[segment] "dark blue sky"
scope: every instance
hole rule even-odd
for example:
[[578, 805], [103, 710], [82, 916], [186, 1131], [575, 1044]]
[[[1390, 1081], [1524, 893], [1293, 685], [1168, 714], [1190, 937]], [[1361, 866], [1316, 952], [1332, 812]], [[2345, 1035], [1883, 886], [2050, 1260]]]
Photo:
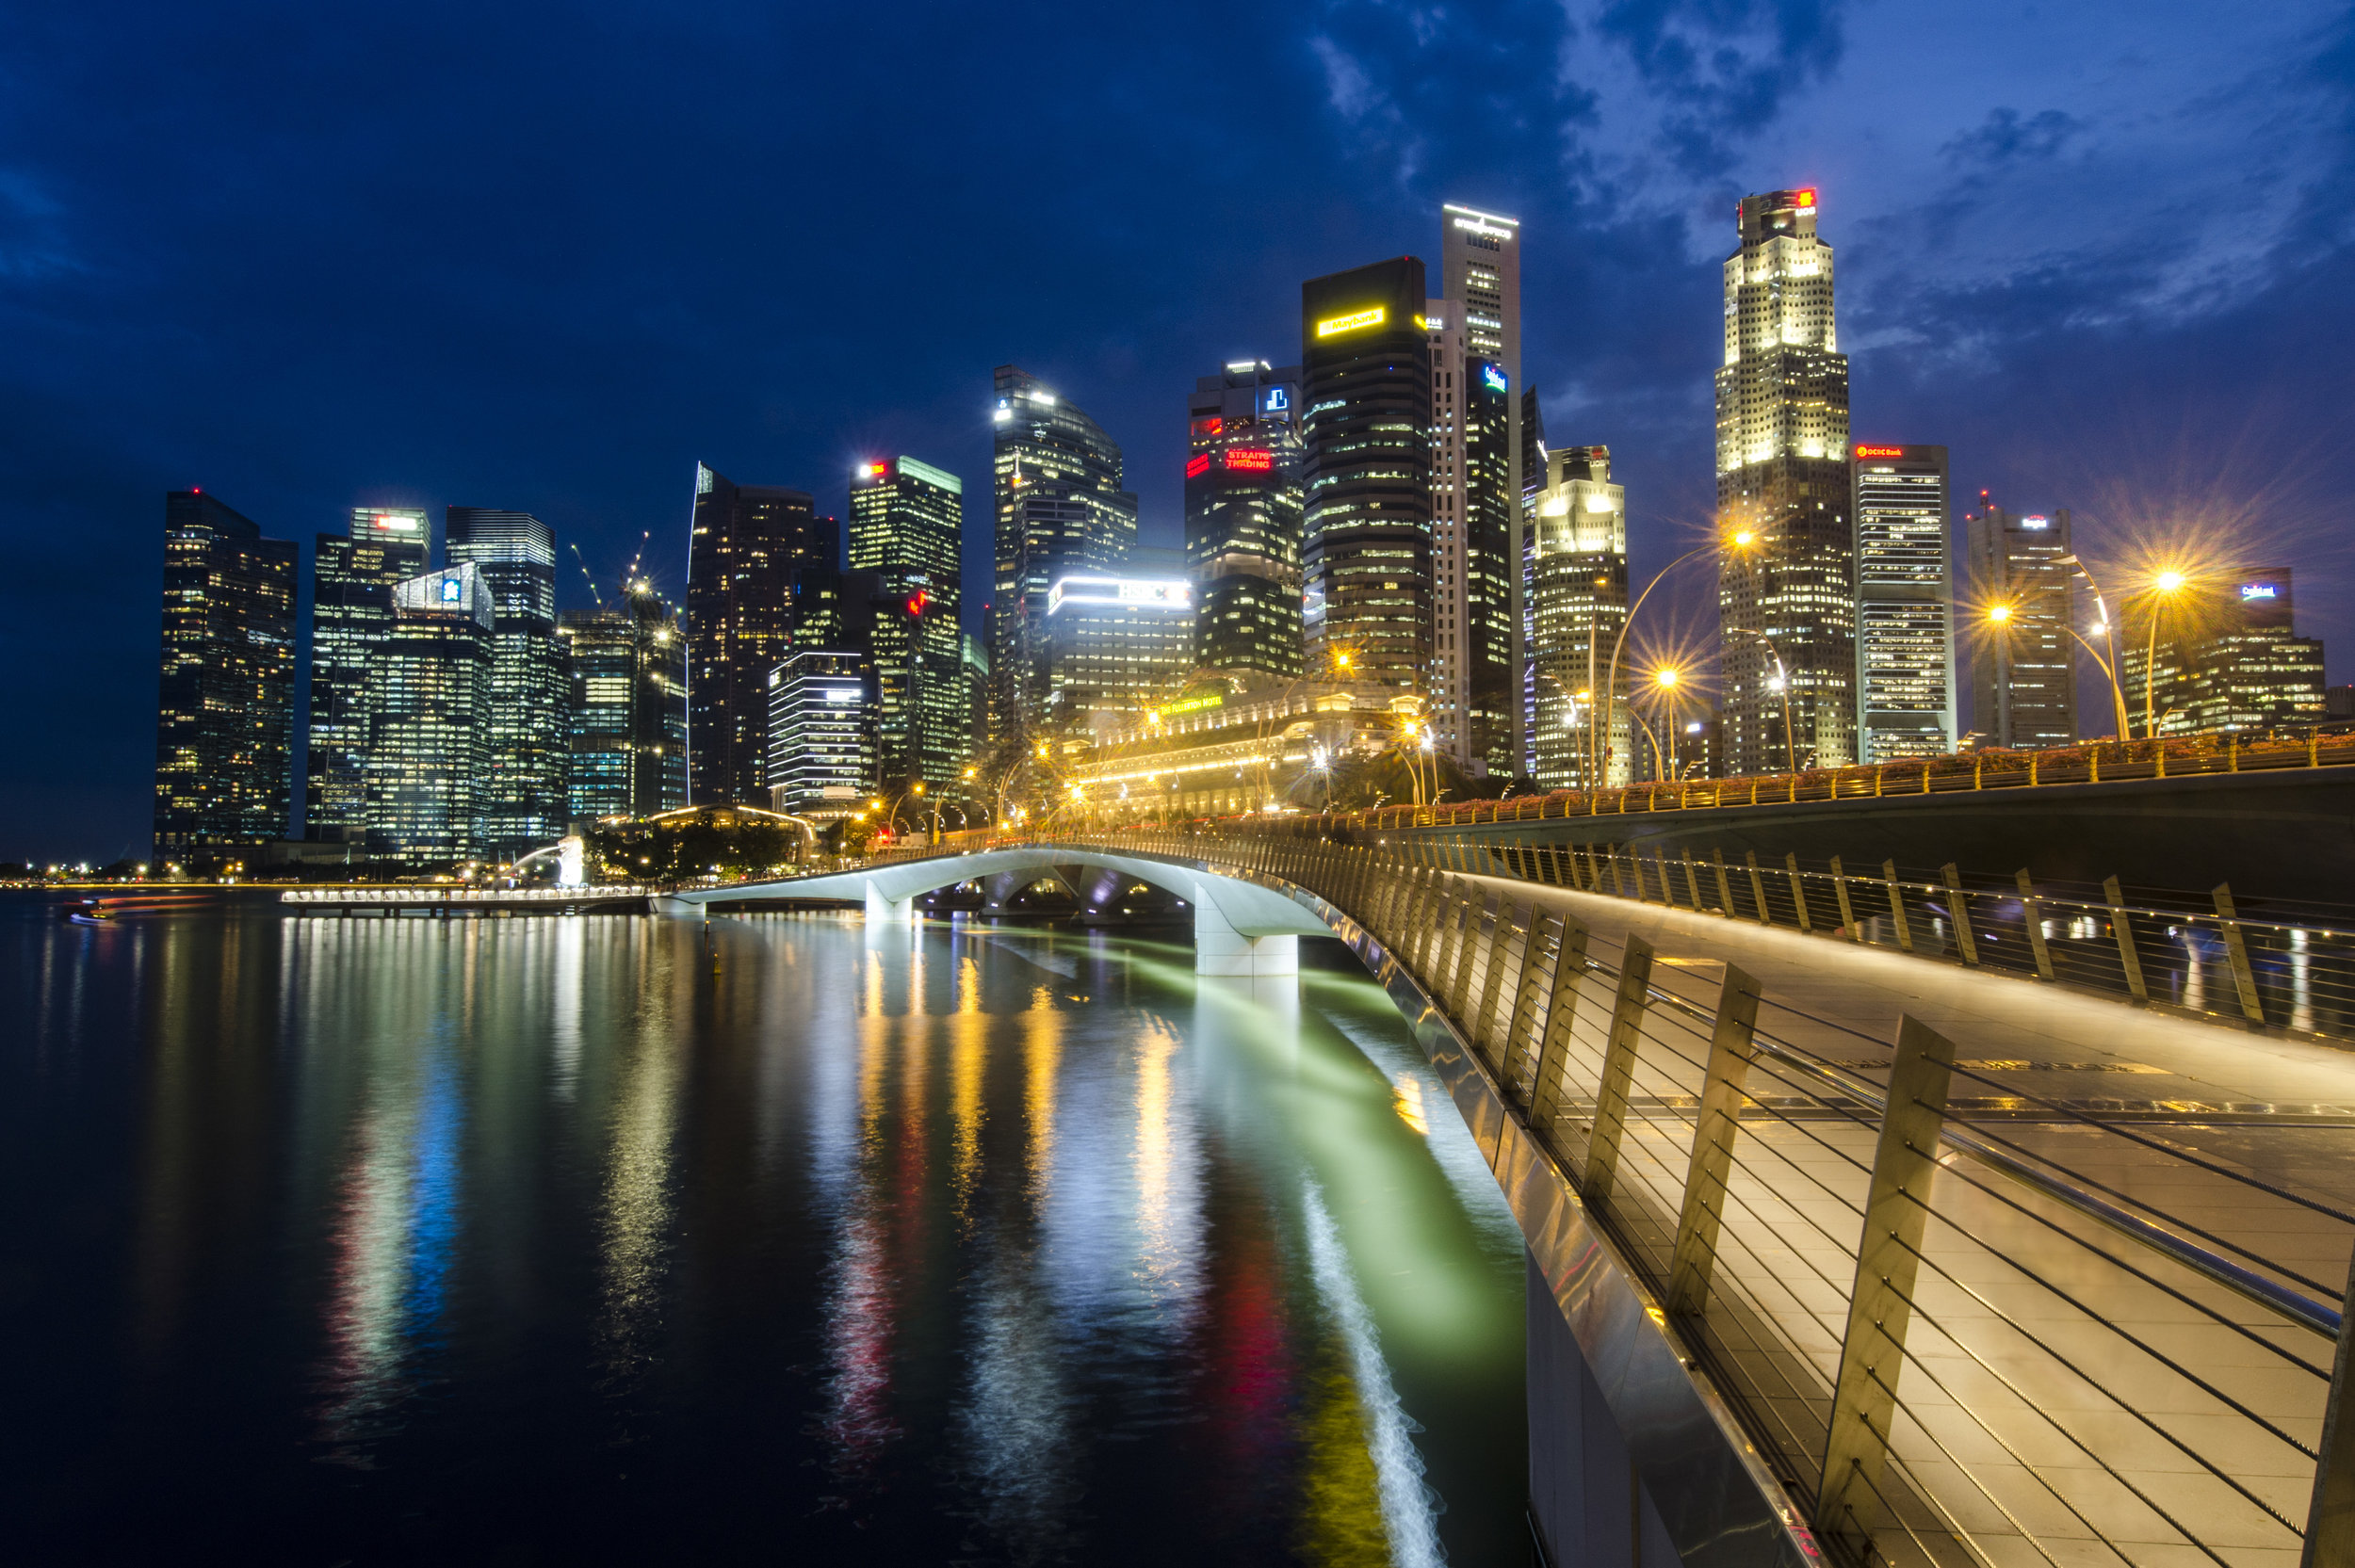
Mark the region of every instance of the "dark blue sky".
[[[904, 450], [968, 478], [968, 581], [985, 560], [989, 369], [1018, 362], [1092, 412], [1126, 446], [1149, 542], [1176, 542], [1184, 392], [1225, 358], [1294, 352], [1300, 280], [1390, 253], [1434, 251], [1439, 202], [1455, 199], [1524, 218], [1526, 358], [1554, 443], [1608, 442], [1629, 488], [1638, 573], [1664, 563], [1703, 527], [1711, 499], [1710, 385], [1733, 202], [1743, 191], [1814, 183], [1837, 257], [1858, 438], [1949, 444], [1958, 487], [2029, 508], [2073, 506], [2089, 554], [2188, 527], [2297, 571], [2301, 627], [2330, 639], [2333, 680], [2355, 669], [2355, 616], [2345, 607], [2355, 305], [2355, 20], [2343, 5], [1638, 0], [1572, 4], [1039, 7], [129, 5], [92, 0], [0, 12], [0, 443], [17, 709], [0, 772], [0, 859], [146, 852], [163, 491], [196, 483], [305, 545], [357, 502], [529, 508], [609, 579], [650, 528], [658, 578], [680, 586], [693, 465], [811, 490], [838, 513], [856, 457]], [[1713, 622], [1697, 580], [1665, 621], [1700, 639]]]

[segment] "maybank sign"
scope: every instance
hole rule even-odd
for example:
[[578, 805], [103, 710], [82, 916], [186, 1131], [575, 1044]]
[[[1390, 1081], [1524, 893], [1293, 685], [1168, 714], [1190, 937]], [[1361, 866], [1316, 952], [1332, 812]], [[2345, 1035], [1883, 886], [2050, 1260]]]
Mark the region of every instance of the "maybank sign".
[[1090, 576], [1073, 576], [1056, 580], [1048, 590], [1047, 613], [1051, 617], [1066, 605], [1121, 605], [1151, 609], [1182, 610], [1191, 609], [1191, 585], [1186, 579], [1139, 579]]
[[1382, 325], [1387, 319], [1386, 307], [1375, 306], [1340, 315], [1321, 320], [1316, 325], [1316, 335], [1320, 339], [1365, 328]]

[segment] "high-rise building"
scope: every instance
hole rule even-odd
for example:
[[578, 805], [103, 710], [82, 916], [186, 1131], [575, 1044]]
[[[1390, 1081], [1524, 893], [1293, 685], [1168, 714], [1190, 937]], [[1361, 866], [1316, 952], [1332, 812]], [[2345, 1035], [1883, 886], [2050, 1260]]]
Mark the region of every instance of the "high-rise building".
[[642, 579], [627, 584], [619, 604], [560, 615], [557, 633], [566, 646], [570, 682], [569, 816], [576, 821], [616, 817], [643, 818], [688, 805], [687, 638], [678, 614]]
[[1525, 384], [1519, 395], [1519, 476], [1522, 553], [1519, 565], [1520, 580], [1520, 652], [1519, 669], [1523, 751], [1519, 770], [1523, 776], [1535, 778], [1537, 767], [1535, 748], [1538, 687], [1535, 653], [1536, 558], [1535, 521], [1538, 493], [1547, 484], [1549, 468], [1538, 390]]
[[875, 760], [875, 730], [878, 714], [875, 677], [864, 655], [852, 651], [800, 650], [770, 673], [770, 770], [772, 810], [796, 814], [848, 815], [879, 784]]
[[1607, 446], [1581, 446], [1549, 452], [1551, 481], [1537, 495], [1533, 527], [1535, 554], [1533, 656], [1536, 687], [1535, 779], [1547, 788], [1583, 788], [1625, 784], [1631, 776], [1630, 671], [1622, 667], [1614, 677], [1611, 664], [1628, 620], [1629, 590], [1625, 489], [1611, 480]]
[[1859, 445], [1852, 451], [1857, 617], [1858, 761], [1876, 765], [1902, 758], [1950, 754], [1957, 741], [1953, 578], [1950, 558], [1947, 449], [1943, 445]]
[[284, 836], [288, 825], [294, 688], [297, 545], [262, 537], [258, 525], [200, 489], [167, 493], [165, 512], [161, 647], [154, 828], [155, 859], [166, 863], [216, 859], [216, 849], [262, 844]]
[[1195, 664], [1204, 669], [1290, 677], [1302, 673], [1301, 610], [1302, 449], [1299, 434], [1300, 370], [1256, 360], [1226, 364], [1219, 376], [1199, 378], [1189, 402], [1189, 448], [1184, 480], [1186, 566], [1195, 588]]
[[1046, 721], [1062, 728], [1103, 727], [1109, 719], [1123, 724], [1181, 686], [1194, 668], [1194, 626], [1191, 582], [1175, 572], [1154, 576], [1069, 575], [1050, 585], [1047, 619], [1048, 696]]
[[555, 547], [550, 526], [526, 511], [452, 506], [446, 509], [446, 554], [449, 564], [475, 563], [494, 600], [495, 614], [481, 832], [488, 852], [507, 860], [546, 846], [563, 835], [570, 814], [567, 783], [570, 680], [564, 667], [564, 647], [556, 635]]
[[[2250, 571], [2217, 580], [2194, 582], [2156, 606], [2156, 638], [2152, 638], [2152, 601], [2132, 606], [2120, 629], [2120, 673], [2129, 719], [2140, 734], [2153, 724], [2160, 735], [2189, 735], [2314, 724], [2329, 718], [2321, 641], [2296, 635], [2292, 570], [2286, 567]], [[2156, 690], [2147, 689], [2147, 670], [2156, 667]]]
[[884, 611], [874, 616], [862, 640], [869, 650], [877, 690], [874, 736], [877, 778], [897, 786], [921, 780], [935, 787], [958, 777], [973, 744], [962, 647], [960, 552], [963, 518], [961, 478], [906, 456], [859, 464], [852, 479], [849, 560], [853, 571], [875, 573]]
[[[1855, 760], [1856, 671], [1847, 361], [1837, 349], [1831, 248], [1816, 235], [1817, 192], [1801, 188], [1745, 197], [1738, 209], [1739, 247], [1724, 265], [1723, 364], [1715, 373], [1717, 504], [1721, 533], [1748, 543], [1726, 549], [1719, 574], [1720, 657], [1727, 765], [1736, 774], [1778, 771], [1786, 765], [1780, 731], [1787, 696], [1799, 767], [1844, 767]], [[1773, 689], [1778, 661], [1789, 689]]]
[[1138, 502], [1124, 487], [1121, 448], [1083, 412], [1015, 365], [1000, 365], [994, 371], [994, 590], [990, 625], [995, 729], [1002, 738], [1042, 719], [1048, 687], [1045, 631], [1048, 594], [1055, 579], [1077, 573], [1110, 573], [1123, 560], [1135, 539]]
[[1983, 493], [1977, 509], [1966, 516], [1967, 574], [1973, 623], [1969, 629], [1974, 726], [1989, 746], [2005, 749], [2034, 749], [2071, 744], [2078, 737], [2074, 648], [2071, 633], [2073, 558], [2069, 510], [2020, 515], [1988, 503]]
[[469, 562], [406, 580], [395, 587], [393, 622], [370, 652], [368, 666], [370, 726], [367, 757], [368, 843], [372, 853], [427, 865], [482, 857], [482, 808], [490, 749], [488, 712], [492, 700], [495, 603], [478, 565]]
[[430, 526], [427, 512], [414, 507], [353, 507], [346, 534], [318, 533], [315, 542], [304, 820], [308, 837], [334, 839], [363, 835], [368, 818], [366, 761], [369, 729], [368, 667], [372, 650], [391, 629], [394, 586], [427, 572], [430, 564]]
[[1424, 315], [1428, 297], [1423, 264], [1415, 257], [1402, 257], [1308, 281], [1303, 286], [1305, 498], [1303, 605], [1305, 660], [1311, 677], [1367, 680], [1426, 698], [1433, 655], [1431, 429], [1432, 360]]
[[809, 493], [781, 487], [738, 485], [698, 463], [686, 610], [690, 636], [690, 770], [691, 798], [697, 804], [766, 806], [767, 675], [794, 648], [794, 585], [800, 574], [837, 568], [836, 524], [817, 514]]
[[976, 752], [985, 749], [995, 738], [990, 722], [991, 672], [986, 643], [969, 633], [962, 633], [960, 639], [961, 656], [964, 668], [968, 705], [968, 727]]
[[1441, 292], [1447, 305], [1426, 311], [1434, 331], [1435, 570], [1440, 600], [1440, 630], [1435, 651], [1432, 716], [1437, 738], [1470, 772], [1520, 776], [1527, 765], [1522, 707], [1527, 530], [1524, 493], [1537, 474], [1524, 448], [1529, 435], [1512, 394], [1521, 383], [1519, 220], [1449, 203], [1441, 212]]

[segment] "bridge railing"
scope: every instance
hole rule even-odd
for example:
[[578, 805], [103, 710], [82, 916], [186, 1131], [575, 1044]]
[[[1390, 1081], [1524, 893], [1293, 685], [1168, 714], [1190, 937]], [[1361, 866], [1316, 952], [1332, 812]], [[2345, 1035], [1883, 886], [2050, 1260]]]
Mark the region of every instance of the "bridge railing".
[[1796, 1013], [1732, 965], [1713, 976], [1632, 936], [1616, 945], [1517, 890], [1412, 859], [1401, 848], [1139, 830], [1102, 842], [1286, 880], [1315, 894], [1371, 935], [1441, 1010], [1651, 1293], [1653, 1312], [1675, 1332], [1821, 1533], [1857, 1560], [1958, 1564], [2355, 1561], [2355, 1419], [2325, 1421], [2349, 1404], [2345, 1290], [2355, 1216], [2319, 1184], [2262, 1176], [2232, 1140], [2089, 1111], [2037, 1093], [2018, 1063], [1957, 1059], [1952, 1044], [1910, 1017], [1870, 1055], [1834, 1061], [1795, 1043], [1836, 1024]]

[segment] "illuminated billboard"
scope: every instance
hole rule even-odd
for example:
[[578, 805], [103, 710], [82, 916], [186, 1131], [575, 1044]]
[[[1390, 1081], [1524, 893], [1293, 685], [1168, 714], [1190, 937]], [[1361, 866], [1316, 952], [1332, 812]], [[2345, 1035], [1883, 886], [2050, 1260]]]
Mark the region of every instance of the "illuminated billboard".
[[1507, 377], [1501, 368], [1491, 364], [1484, 364], [1482, 367], [1483, 381], [1487, 390], [1502, 395], [1507, 391]]
[[1061, 578], [1049, 586], [1046, 614], [1052, 617], [1065, 606], [1097, 606], [1119, 605], [1149, 609], [1180, 611], [1192, 609], [1192, 584], [1184, 578], [1124, 578], [1077, 575]]
[[1224, 453], [1225, 466], [1230, 470], [1265, 472], [1272, 470], [1272, 453], [1269, 449], [1250, 448], [1235, 448]]
[[1387, 319], [1387, 308], [1378, 305], [1320, 320], [1316, 325], [1316, 335], [1320, 339], [1370, 327], [1381, 326]]
[[1858, 458], [1901, 458], [1904, 454], [1904, 448], [1900, 446], [1879, 445], [1857, 445], [1854, 450], [1854, 455]]
[[1188, 461], [1185, 469], [1185, 474], [1188, 478], [1199, 476], [1207, 472], [1210, 466], [1210, 458], [1208, 454], [1197, 454]]

